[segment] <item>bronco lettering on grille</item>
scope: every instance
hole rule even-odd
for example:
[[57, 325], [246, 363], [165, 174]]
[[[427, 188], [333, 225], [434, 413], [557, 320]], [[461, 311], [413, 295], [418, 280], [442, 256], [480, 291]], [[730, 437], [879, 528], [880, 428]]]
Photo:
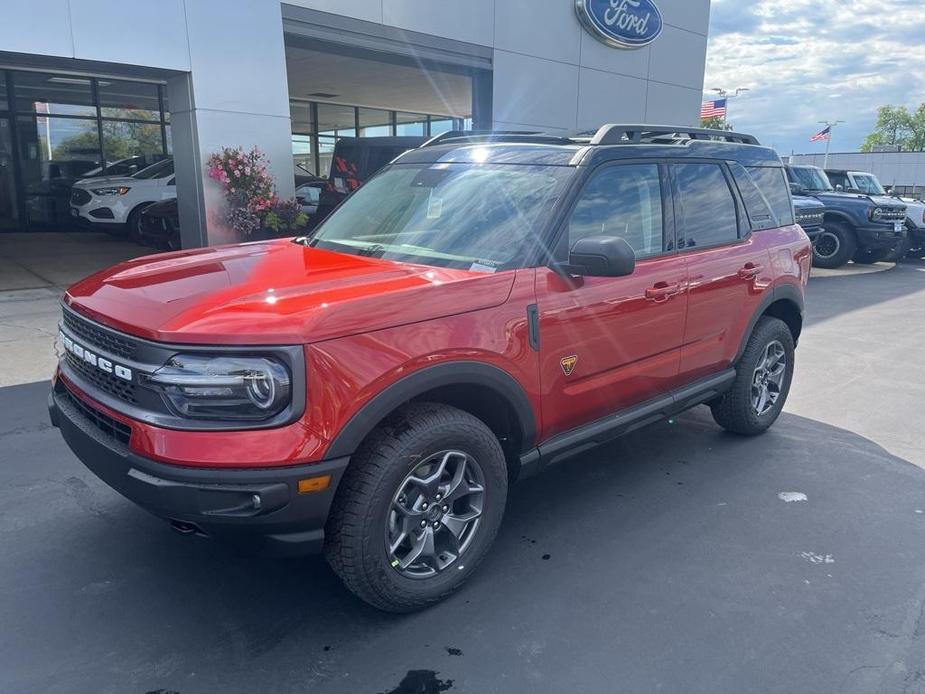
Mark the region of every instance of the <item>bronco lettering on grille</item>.
[[58, 342], [64, 349], [88, 364], [108, 374], [112, 374], [125, 381], [132, 382], [133, 378], [132, 370], [122, 365], [116, 363], [93, 352], [80, 344], [75, 342], [61, 331], [58, 332]]

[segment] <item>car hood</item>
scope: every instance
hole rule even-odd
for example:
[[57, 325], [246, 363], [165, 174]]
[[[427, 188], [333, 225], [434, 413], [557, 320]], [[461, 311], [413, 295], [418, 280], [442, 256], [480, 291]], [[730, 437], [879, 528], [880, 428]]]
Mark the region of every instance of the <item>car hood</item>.
[[825, 205], [819, 200], [815, 198], [795, 195], [793, 197], [794, 207], [798, 209], [807, 209], [811, 210], [820, 209], [824, 209]]
[[79, 281], [65, 293], [65, 303], [85, 316], [116, 329], [148, 339], [181, 344], [301, 344], [383, 329], [496, 306], [506, 302], [513, 285], [515, 272], [480, 273], [393, 262], [309, 248], [286, 239], [267, 242], [243, 244], [151, 256], [123, 263]]
[[139, 183], [139, 179], [135, 179], [130, 177], [120, 176], [106, 176], [102, 177], [96, 177], [81, 179], [74, 183], [74, 187], [91, 188], [96, 188], [104, 186], [120, 185], [124, 185], [128, 186]]

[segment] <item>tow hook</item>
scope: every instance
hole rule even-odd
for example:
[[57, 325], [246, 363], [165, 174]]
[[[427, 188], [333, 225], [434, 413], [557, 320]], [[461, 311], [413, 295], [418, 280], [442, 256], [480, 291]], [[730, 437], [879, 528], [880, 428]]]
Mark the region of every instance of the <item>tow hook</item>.
[[171, 520], [170, 523], [170, 527], [179, 534], [185, 536], [199, 535], [205, 537], [206, 533], [195, 524], [183, 521]]

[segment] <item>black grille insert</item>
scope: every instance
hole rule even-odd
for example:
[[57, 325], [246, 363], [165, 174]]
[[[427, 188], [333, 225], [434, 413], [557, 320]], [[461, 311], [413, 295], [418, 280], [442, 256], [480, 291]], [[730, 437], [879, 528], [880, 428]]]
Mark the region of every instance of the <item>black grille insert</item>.
[[60, 381], [62, 387], [59, 392], [91, 423], [106, 435], [118, 441], [123, 444], [128, 445], [131, 435], [131, 427], [105, 414], [82, 400], [68, 389], [64, 382]]
[[130, 382], [124, 380], [112, 374], [107, 373], [79, 358], [70, 352], [66, 352], [67, 365], [94, 386], [106, 393], [131, 404], [137, 404], [135, 386]]
[[84, 205], [92, 199], [91, 194], [85, 190], [78, 188], [72, 188], [71, 203], [78, 206]]
[[65, 309], [63, 316], [65, 326], [74, 333], [76, 337], [84, 342], [86, 346], [91, 348], [96, 347], [110, 354], [129, 360], [134, 360], [136, 352], [136, 346], [131, 340], [102, 329]]

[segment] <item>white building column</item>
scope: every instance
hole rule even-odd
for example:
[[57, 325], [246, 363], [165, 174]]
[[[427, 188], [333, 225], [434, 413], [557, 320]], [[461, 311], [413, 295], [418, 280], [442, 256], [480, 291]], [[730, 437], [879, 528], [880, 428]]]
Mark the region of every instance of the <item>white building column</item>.
[[294, 171], [291, 153], [291, 130], [285, 52], [280, 3], [276, 0], [248, 0], [242, 3], [223, 0], [184, 0], [191, 72], [169, 79], [168, 90], [173, 151], [176, 164], [177, 189], [183, 247], [193, 247], [238, 241], [223, 228], [217, 213], [222, 207], [221, 190], [208, 177], [205, 164], [211, 154], [225, 147], [259, 148], [267, 154], [280, 197], [294, 197]]

